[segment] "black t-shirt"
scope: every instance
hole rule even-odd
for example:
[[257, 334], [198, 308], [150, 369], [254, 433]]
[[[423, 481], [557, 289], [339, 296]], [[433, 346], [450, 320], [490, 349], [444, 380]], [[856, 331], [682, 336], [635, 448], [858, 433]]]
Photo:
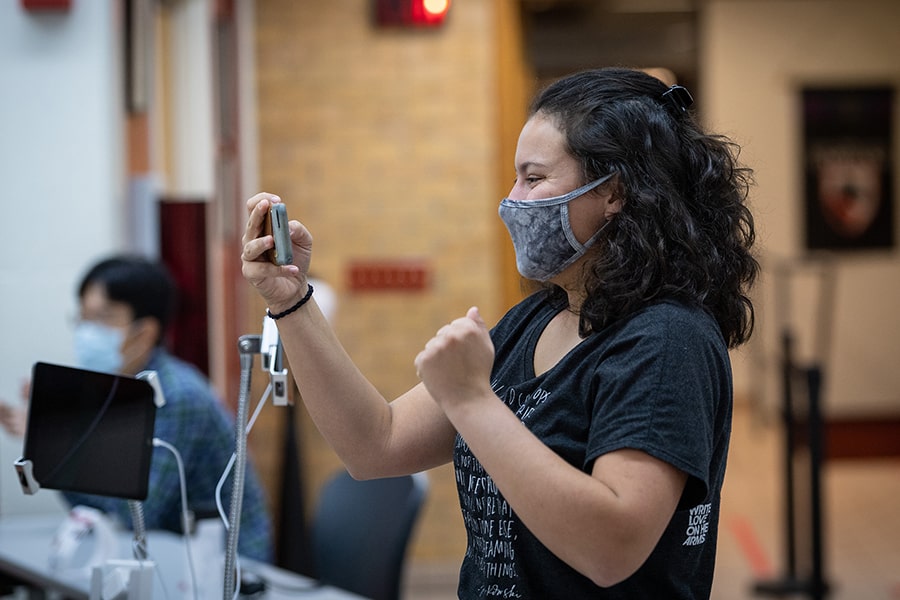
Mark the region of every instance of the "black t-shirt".
[[545, 326], [559, 310], [547, 302], [545, 292], [538, 292], [511, 309], [491, 332], [496, 354], [492, 377], [493, 390], [540, 440], [575, 467], [589, 473], [597, 456], [623, 448], [638, 449], [678, 468], [690, 476], [676, 513], [650, 557], [629, 579], [609, 588], [600, 588], [556, 557], [521, 523], [461, 437], [457, 436], [454, 460], [458, 490], [468, 541], [458, 591], [460, 599], [487, 598], [571, 599], [578, 598], [675, 600], [708, 598], [712, 582], [721, 491], [731, 426], [732, 402], [731, 370], [726, 344], [714, 319], [706, 312], [669, 301], [652, 305], [586, 338], [549, 371], [537, 377], [533, 370], [535, 345]]

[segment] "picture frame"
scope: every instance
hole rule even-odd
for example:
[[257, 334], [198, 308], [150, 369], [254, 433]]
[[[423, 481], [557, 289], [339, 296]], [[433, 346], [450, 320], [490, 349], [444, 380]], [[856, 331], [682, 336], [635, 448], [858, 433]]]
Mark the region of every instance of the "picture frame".
[[801, 90], [804, 185], [805, 189], [805, 246], [808, 251], [842, 251], [892, 249], [894, 245], [893, 140], [894, 88], [888, 84], [851, 87], [805, 87]]

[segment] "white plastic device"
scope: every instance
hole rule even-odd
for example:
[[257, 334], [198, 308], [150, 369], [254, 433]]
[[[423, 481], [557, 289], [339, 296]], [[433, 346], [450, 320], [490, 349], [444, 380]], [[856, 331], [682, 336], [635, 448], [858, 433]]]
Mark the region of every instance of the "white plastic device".
[[[53, 536], [48, 561], [51, 569], [62, 571], [83, 569], [87, 574], [94, 567], [102, 564], [114, 556], [118, 548], [118, 544], [112, 521], [99, 510], [90, 507], [78, 505], [72, 508]], [[86, 561], [78, 555], [80, 547], [93, 542], [93, 549]]]
[[165, 398], [157, 372], [153, 370], [145, 370], [140, 372], [136, 375], [136, 379], [140, 379], [145, 381], [150, 384], [154, 391], [154, 402], [158, 409], [165, 405]]
[[94, 567], [91, 574], [90, 600], [151, 600], [153, 588], [153, 576], [155, 565], [154, 561], [120, 560], [108, 560], [103, 565]]
[[274, 406], [285, 406], [290, 404], [288, 382], [288, 369], [277, 369], [278, 358], [281, 351], [278, 331], [275, 321], [267, 315], [263, 317], [262, 335], [260, 343], [261, 361], [263, 369], [268, 371], [272, 388], [272, 401]]

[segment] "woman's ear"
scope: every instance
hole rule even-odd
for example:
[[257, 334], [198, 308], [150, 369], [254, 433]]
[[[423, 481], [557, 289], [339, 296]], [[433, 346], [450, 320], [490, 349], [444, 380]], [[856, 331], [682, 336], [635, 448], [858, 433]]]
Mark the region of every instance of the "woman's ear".
[[618, 175], [617, 174], [602, 186], [604, 191], [604, 216], [606, 221], [613, 219], [622, 209], [624, 203], [619, 182]]

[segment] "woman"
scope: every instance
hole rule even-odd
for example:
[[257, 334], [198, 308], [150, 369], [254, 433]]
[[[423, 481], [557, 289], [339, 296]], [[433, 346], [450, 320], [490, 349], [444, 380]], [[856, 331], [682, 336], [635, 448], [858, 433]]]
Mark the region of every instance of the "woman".
[[688, 111], [691, 95], [641, 72], [616, 68], [582, 72], [556, 82], [537, 96], [516, 148], [516, 182], [499, 209], [513, 240], [520, 274], [544, 284], [488, 330], [476, 307], [439, 330], [414, 360], [422, 382], [389, 404], [354, 366], [318, 311], [306, 281], [312, 246], [311, 234], [297, 221], [290, 225], [296, 263], [280, 268], [264, 261], [273, 238], [260, 235], [264, 214], [277, 197], [263, 192], [248, 200], [249, 218], [243, 242], [243, 272], [274, 312], [292, 369], [311, 417], [357, 479], [422, 471], [453, 460], [468, 542], [459, 582], [460, 598], [708, 598], [712, 581], [720, 498], [730, 431], [732, 388], [728, 349], [747, 341], [754, 316], [747, 293], [759, 270], [752, 253], [753, 221], [746, 204], [750, 173], [737, 164], [735, 147], [726, 139], [704, 133]]

